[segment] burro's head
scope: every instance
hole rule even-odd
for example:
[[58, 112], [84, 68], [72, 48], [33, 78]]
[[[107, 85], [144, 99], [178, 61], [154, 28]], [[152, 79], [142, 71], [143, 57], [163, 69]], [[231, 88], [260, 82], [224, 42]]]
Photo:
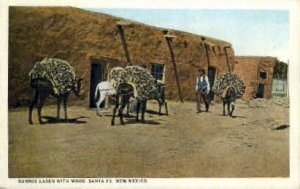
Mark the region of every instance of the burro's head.
[[149, 94], [150, 98], [155, 100], [158, 101], [159, 104], [163, 104], [164, 92], [164, 86], [161, 84], [159, 84], [155, 82], [156, 83], [152, 86]]
[[71, 91], [73, 91], [77, 97], [79, 97], [83, 96], [84, 91], [82, 89], [82, 82], [85, 76], [85, 73], [83, 76], [79, 77], [75, 77], [75, 80], [74, 78], [73, 83], [71, 87]]

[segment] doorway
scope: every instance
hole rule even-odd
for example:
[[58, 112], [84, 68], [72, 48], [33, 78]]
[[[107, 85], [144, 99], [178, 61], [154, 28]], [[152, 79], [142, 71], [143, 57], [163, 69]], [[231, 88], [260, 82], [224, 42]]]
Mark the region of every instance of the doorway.
[[[94, 96], [97, 85], [99, 83], [102, 81], [103, 81], [103, 65], [100, 63], [98, 63], [92, 62], [91, 67], [90, 89], [90, 108], [94, 108], [96, 107], [96, 103], [95, 98]], [[100, 106], [100, 107], [104, 107], [104, 101]]]
[[[96, 106], [96, 101], [94, 96], [97, 85], [102, 81], [107, 81], [109, 76], [108, 77], [110, 69], [119, 65], [119, 61], [116, 59], [114, 59], [106, 57], [91, 57], [90, 62], [91, 65], [90, 70], [91, 70], [90, 77], [90, 84], [89, 103], [89, 107], [91, 108], [95, 108]], [[102, 108], [106, 107], [105, 106], [105, 101], [99, 106]], [[97, 100], [99, 97], [98, 95], [98, 97]]]
[[256, 98], [264, 98], [264, 84], [259, 84], [256, 96]]
[[[216, 70], [216, 68], [214, 67], [209, 66], [208, 68], [208, 72], [207, 76], [208, 74], [208, 79], [210, 84], [210, 88], [211, 89], [212, 89], [213, 85], [214, 85]], [[209, 102], [210, 101], [214, 100], [214, 93], [210, 90], [209, 94], [208, 95]]]

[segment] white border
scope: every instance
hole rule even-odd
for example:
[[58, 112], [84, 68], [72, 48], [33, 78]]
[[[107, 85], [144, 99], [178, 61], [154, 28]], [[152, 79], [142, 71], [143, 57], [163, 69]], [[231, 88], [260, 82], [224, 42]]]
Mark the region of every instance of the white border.
[[[300, 11], [300, 0], [259, 0], [233, 0], [203, 1], [189, 0], [185, 1], [177, 0], [158, 0], [150, 1], [129, 0], [119, 1], [115, 0], [81, 1], [66, 0], [62, 1], [52, 0], [43, 1], [29, 0], [2, 0], [0, 3], [0, 24], [1, 28], [0, 32], [0, 61], [0, 83], [1, 87], [0, 91], [0, 104], [1, 112], [0, 117], [1, 121], [0, 140], [0, 188], [72, 188], [122, 188], [126, 187], [135, 188], [203, 188], [264, 188], [289, 188], [293, 189], [300, 188], [299, 175], [300, 166], [299, 162], [300, 158], [299, 149], [300, 151], [300, 129], [299, 118], [300, 112], [299, 108], [300, 102], [300, 89], [299, 85], [300, 73], [300, 19], [299, 15]], [[290, 11], [290, 50], [291, 54], [290, 59], [289, 73], [290, 95], [291, 102], [290, 111], [290, 178], [270, 178], [242, 179], [210, 178], [158, 179], [148, 179], [148, 184], [133, 184], [129, 185], [119, 184], [80, 184], [70, 184], [64, 185], [60, 184], [40, 185], [18, 184], [15, 179], [8, 179], [8, 163], [7, 154], [8, 144], [7, 110], [8, 62], [8, 6], [70, 6], [82, 8], [102, 7], [103, 8], [150, 8], [181, 9], [192, 9], [196, 8], [207, 9], [282, 9]]]

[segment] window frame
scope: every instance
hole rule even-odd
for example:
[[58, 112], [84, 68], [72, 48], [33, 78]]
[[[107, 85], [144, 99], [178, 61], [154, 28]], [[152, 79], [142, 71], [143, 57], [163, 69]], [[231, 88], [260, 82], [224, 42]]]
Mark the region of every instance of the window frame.
[[[268, 75], [266, 71], [264, 70], [259, 70], [259, 78], [262, 80], [266, 80], [268, 77]], [[263, 75], [266, 77], [262, 77], [262, 73]]]
[[[155, 63], [150, 63], [151, 65], [151, 74], [156, 80], [160, 80], [164, 82], [165, 78], [165, 64]], [[161, 76], [161, 80], [160, 78]], [[161, 68], [158, 68], [159, 67]], [[156, 70], [153, 70], [154, 69]]]

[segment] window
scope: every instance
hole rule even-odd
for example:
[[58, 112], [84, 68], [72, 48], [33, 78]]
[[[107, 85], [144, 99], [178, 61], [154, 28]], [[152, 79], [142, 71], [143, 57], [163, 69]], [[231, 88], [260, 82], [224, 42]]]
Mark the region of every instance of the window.
[[164, 65], [162, 64], [158, 64], [152, 63], [151, 73], [153, 77], [157, 80], [163, 80], [164, 72]]
[[260, 71], [259, 74], [261, 79], [266, 79], [267, 77], [267, 73], [263, 71]]

